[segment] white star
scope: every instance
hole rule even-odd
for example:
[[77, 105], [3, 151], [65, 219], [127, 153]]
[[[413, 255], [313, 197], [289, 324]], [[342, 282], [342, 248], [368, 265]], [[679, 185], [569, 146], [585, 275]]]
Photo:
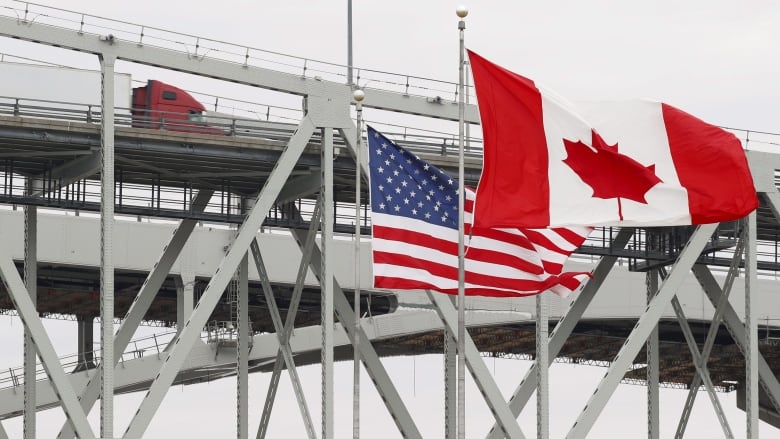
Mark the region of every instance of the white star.
[[399, 194], [401, 193], [401, 190], [398, 186], [395, 190], [396, 193]]
[[390, 159], [393, 160], [395, 159], [395, 155], [391, 153], [389, 156]]
[[411, 165], [412, 164], [412, 160], [411, 159], [407, 159], [406, 162], [406, 163]]
[[446, 222], [447, 218], [446, 216], [442, 216], [441, 219], [442, 222]]
[[428, 181], [427, 183], [427, 179], [424, 179], [422, 182], [423, 187], [424, 186], [427, 185]]
[[392, 177], [387, 177], [386, 181], [389, 183], [392, 183], [393, 180]]
[[424, 207], [423, 206], [423, 202], [418, 202], [417, 206], [420, 208]]
[[426, 219], [430, 219], [431, 215], [430, 213], [426, 212], [425, 215], [424, 215]]
[[439, 211], [439, 206], [437, 205], [435, 205], [434, 208], [435, 211]]
[[415, 197], [416, 196], [416, 192], [415, 191], [411, 191], [410, 194], [411, 197]]
[[454, 183], [454, 181], [450, 178], [448, 181], [449, 186], [450, 185], [453, 185]]
[[435, 195], [435, 191], [434, 190], [430, 190], [429, 192], [430, 196], [434, 196]]
[[430, 167], [429, 164], [426, 163], [423, 167], [425, 171], [429, 170]]
[[430, 195], [426, 195], [426, 199], [429, 201], [431, 200], [431, 196]]
[[434, 174], [431, 174], [431, 179], [432, 181], [436, 181], [438, 177]]
[[413, 214], [414, 215], [416, 216], [417, 214], [417, 210], [413, 208], [411, 211]]
[[383, 167], [379, 166], [377, 169], [378, 173], [381, 173], [379, 174], [383, 173], [384, 169]]
[[394, 170], [393, 172], [394, 176], [398, 176], [399, 175], [399, 171], [398, 170]]
[[383, 142], [381, 146], [382, 146], [383, 149], [386, 149], [387, 147], [387, 143], [385, 142]]
[[396, 212], [400, 211], [400, 206], [396, 205], [394, 208], [394, 209]]
[[388, 202], [391, 201], [392, 201], [392, 196], [390, 195], [388, 195], [385, 197]]
[[408, 183], [406, 182], [408, 181], [403, 180], [405, 181], [401, 181], [403, 182], [401, 183], [403, 187], [406, 187]]
[[384, 163], [388, 166], [390, 166], [390, 162], [389, 160], [385, 160], [385, 161]]
[[449, 195], [448, 194], [445, 198], [446, 201], [451, 201], [452, 197]]
[[377, 149], [376, 151], [377, 155], [381, 155], [382, 153], [381, 149]]
[[408, 204], [407, 205], [409, 204], [409, 200], [408, 198], [404, 198], [404, 204]]
[[380, 210], [384, 210], [385, 208], [385, 204], [383, 203], [381, 203], [379, 204]]
[[415, 169], [414, 172], [415, 175], [418, 175], [419, 174], [419, 170], [417, 169]]
[[382, 192], [384, 190], [384, 186], [380, 184], [378, 187], [379, 191]]
[[444, 186], [443, 185], [439, 185], [439, 190], [442, 191], [444, 190]]
[[379, 133], [375, 132], [374, 135], [375, 138], [379, 138]]

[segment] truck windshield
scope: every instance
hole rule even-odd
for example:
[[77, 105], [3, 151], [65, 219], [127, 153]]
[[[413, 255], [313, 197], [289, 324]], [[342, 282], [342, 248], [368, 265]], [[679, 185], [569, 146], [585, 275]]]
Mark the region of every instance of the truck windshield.
[[199, 123], [203, 123], [205, 121], [204, 120], [202, 112], [198, 111], [190, 110], [189, 113], [189, 120], [193, 122]]

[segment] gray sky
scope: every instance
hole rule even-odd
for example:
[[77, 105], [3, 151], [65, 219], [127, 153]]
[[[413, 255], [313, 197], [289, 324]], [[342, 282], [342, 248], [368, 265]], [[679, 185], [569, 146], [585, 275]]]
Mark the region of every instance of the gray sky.
[[[494, 0], [470, 3], [466, 39], [468, 47], [506, 67], [542, 83], [571, 100], [605, 100], [641, 97], [664, 101], [718, 125], [780, 133], [776, 107], [780, 99], [780, 57], [780, 3], [769, 1], [736, 2], [720, 0], [658, 1], [641, 3], [613, 1], [502, 2]], [[120, 2], [68, 0], [67, 9], [239, 44], [342, 64], [346, 62], [346, 1], [197, 2], [181, 0]], [[355, 0], [355, 64], [366, 68], [457, 81], [457, 19], [453, 11], [459, 2], [397, 0], [393, 1]], [[214, 383], [171, 389], [146, 437], [229, 437], [234, 435], [235, 380], [224, 380]], [[442, 361], [440, 356], [385, 359], [385, 363], [425, 437], [442, 437], [443, 426]], [[551, 436], [560, 438], [567, 432], [606, 369], [581, 366], [555, 365], [551, 377]], [[594, 428], [590, 437], [640, 437], [645, 430], [644, 387], [621, 385]], [[139, 79], [162, 79], [185, 88], [266, 103], [297, 106], [296, 101], [277, 94], [124, 63], [116, 68]], [[364, 437], [393, 438], [400, 436], [364, 374], [362, 417]], [[286, 376], [282, 381], [270, 437], [304, 437], [304, 432]], [[0, 51], [86, 68], [97, 68], [97, 60], [82, 54], [3, 40]], [[351, 363], [337, 365], [336, 437], [347, 437], [351, 430]], [[1, 368], [21, 365], [21, 323], [15, 319], [3, 317]], [[692, 417], [688, 437], [719, 437], [721, 432], [707, 398], [701, 394]], [[486, 360], [507, 396], [513, 390], [530, 364], [522, 360]], [[468, 437], [482, 437], [491, 423], [489, 414], [473, 386], [468, 392]], [[662, 437], [671, 437], [686, 391], [662, 390]], [[251, 376], [250, 431], [256, 432], [269, 377], [257, 374]], [[319, 366], [300, 369], [312, 413], [319, 426]], [[116, 432], [123, 432], [144, 393], [117, 397]], [[49, 321], [50, 326], [67, 332], [58, 334], [57, 347], [63, 354], [75, 352], [75, 325]], [[744, 436], [744, 414], [735, 408], [734, 394], [723, 395], [723, 404], [738, 438]], [[49, 437], [64, 419], [59, 409], [40, 413], [40, 437]], [[520, 418], [522, 427], [529, 436], [536, 430], [532, 403]], [[4, 422], [12, 437], [20, 437], [21, 421]], [[780, 432], [762, 425], [762, 437], [780, 437]], [[91, 417], [97, 426], [97, 409]]]

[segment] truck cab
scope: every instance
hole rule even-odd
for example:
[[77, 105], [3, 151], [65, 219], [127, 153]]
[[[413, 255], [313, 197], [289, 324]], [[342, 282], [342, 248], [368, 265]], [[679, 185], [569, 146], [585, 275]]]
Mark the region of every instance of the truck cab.
[[185, 91], [174, 86], [155, 80], [149, 80], [145, 86], [133, 88], [132, 97], [132, 127], [156, 129], [212, 135], [224, 135], [223, 130], [217, 127], [208, 125], [202, 120], [205, 107]]

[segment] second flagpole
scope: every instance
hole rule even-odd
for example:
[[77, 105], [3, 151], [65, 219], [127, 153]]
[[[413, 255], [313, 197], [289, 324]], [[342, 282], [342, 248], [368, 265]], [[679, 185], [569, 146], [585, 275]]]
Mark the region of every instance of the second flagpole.
[[456, 14], [460, 19], [458, 23], [459, 35], [459, 72], [458, 95], [459, 117], [459, 156], [458, 177], [459, 181], [458, 194], [458, 327], [457, 354], [457, 434], [459, 439], [465, 439], [465, 302], [465, 258], [464, 215], [465, 201], [464, 178], [464, 136], [465, 116], [464, 91], [465, 73], [464, 69], [465, 57], [465, 46], [464, 42], [465, 18], [468, 14], [468, 9], [462, 5], [457, 7]]

